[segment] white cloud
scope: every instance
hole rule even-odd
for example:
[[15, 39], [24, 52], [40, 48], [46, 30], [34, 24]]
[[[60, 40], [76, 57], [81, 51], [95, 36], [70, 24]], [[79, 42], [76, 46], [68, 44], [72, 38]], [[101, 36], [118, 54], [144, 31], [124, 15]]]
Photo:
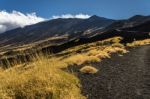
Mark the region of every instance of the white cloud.
[[[40, 17], [37, 16], [36, 13], [32, 13], [24, 14], [18, 11], [15, 11], [9, 12], [2, 10], [4, 11], [0, 11], [0, 33], [2, 33], [6, 31], [20, 27], [23, 27], [27, 25], [35, 24], [39, 22], [47, 20], [47, 19]], [[90, 17], [90, 15], [86, 14], [81, 14], [83, 13], [75, 15], [70, 14], [66, 14], [58, 16], [53, 16], [49, 19], [65, 18], [76, 18], [85, 19]]]
[[19, 27], [25, 27], [23, 26], [34, 24], [45, 20], [46, 19], [37, 16], [36, 13], [24, 14], [20, 12], [16, 11], [13, 11], [9, 13], [9, 12], [4, 11], [0, 11], [0, 33], [2, 33], [8, 30], [9, 30]]
[[52, 19], [63, 18], [76, 18], [85, 19], [90, 17], [90, 15], [86, 14], [81, 14], [83, 13], [75, 15], [70, 14], [66, 14], [58, 16], [52, 16]]

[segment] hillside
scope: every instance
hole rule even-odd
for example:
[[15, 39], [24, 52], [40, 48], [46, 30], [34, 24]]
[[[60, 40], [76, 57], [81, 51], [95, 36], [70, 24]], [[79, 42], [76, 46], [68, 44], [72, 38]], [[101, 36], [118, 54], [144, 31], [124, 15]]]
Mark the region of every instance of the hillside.
[[147, 21], [144, 23], [131, 28], [126, 28], [126, 30], [131, 31], [137, 31], [150, 32], [150, 27], [149, 29], [150, 25], [150, 21]]
[[144, 23], [148, 21], [150, 21], [150, 16], [149, 16], [136, 15], [128, 19], [120, 20], [117, 21], [107, 27], [106, 26], [106, 30], [111, 29], [116, 29], [129, 28], [130, 27], [131, 28]]
[[[67, 36], [67, 40], [68, 39], [79, 37], [83, 35], [83, 31], [96, 29], [99, 28], [103, 28], [111, 24], [114, 20], [104, 18], [96, 16], [93, 16], [88, 19], [71, 19], [73, 18], [67, 19], [55, 19], [48, 21], [42, 22], [34, 25], [23, 27], [25, 28], [19, 28], [5, 32], [5, 33], [0, 34], [0, 46], [8, 44], [15, 45], [31, 43], [32, 41], [32, 43], [36, 41], [43, 40], [50, 38]], [[28, 40], [26, 39], [27, 37], [28, 39]]]
[[[34, 54], [30, 56], [30, 60], [27, 59], [22, 63], [17, 57], [13, 64], [7, 60], [5, 65], [1, 65], [0, 74], [0, 79], [2, 79], [0, 82], [0, 98], [23, 98], [21, 99], [34, 98], [63, 99], [74, 99], [75, 96], [78, 99], [99, 99], [99, 97], [102, 99], [110, 99], [108, 98], [115, 99], [127, 99], [124, 97], [132, 98], [136, 98], [140, 97], [144, 98], [149, 97], [148, 93], [148, 85], [146, 85], [150, 82], [146, 80], [148, 76], [146, 75], [149, 71], [148, 66], [148, 59], [147, 54], [149, 49], [150, 39], [143, 40], [139, 41], [135, 41], [127, 44], [127, 47], [119, 42], [123, 39], [120, 37], [116, 37], [94, 42], [70, 48], [56, 54], [47, 55], [40, 53]], [[148, 45], [144, 47], [137, 48], [135, 47], [141, 45]], [[128, 47], [134, 47], [133, 51], [128, 49]], [[142, 88], [143, 84], [146, 88]], [[131, 91], [137, 93], [130, 93]], [[140, 91], [141, 88], [144, 91]], [[141, 83], [140, 81], [144, 79]], [[135, 70], [139, 69], [139, 71]], [[120, 79], [122, 80], [120, 83]]]
[[149, 82], [149, 56], [150, 46], [150, 16], [140, 16], [138, 15], [125, 20], [114, 20], [96, 16], [95, 15], [87, 19], [78, 19], [74, 18], [66, 19], [61, 19], [61, 18], [48, 21], [8, 31], [4, 33], [0, 34], [0, 99], [70, 99], [150, 99], [149, 92]]
[[[85, 42], [90, 42], [98, 40], [100, 40], [116, 36], [120, 36], [125, 37], [129, 40], [132, 41], [136, 34], [136, 38], [147, 38], [147, 33], [150, 32], [149, 29], [149, 21], [150, 17], [149, 16], [145, 16], [137, 15], [125, 20], [114, 20], [101, 17], [94, 15], [87, 19], [72, 19], [74, 18], [66, 19], [56, 19], [28, 26], [27, 26], [23, 28], [19, 28], [5, 32], [5, 33], [0, 34], [0, 54], [9, 52], [13, 50], [23, 49], [25, 50], [32, 49], [30, 48], [35, 49], [47, 48], [45, 47], [52, 48], [49, 46], [55, 46], [63, 44], [74, 41], [78, 39], [84, 39], [86, 40], [90, 38], [94, 38], [93, 39]], [[130, 35], [132, 36], [127, 36]], [[132, 37], [131, 39], [129, 38]]]

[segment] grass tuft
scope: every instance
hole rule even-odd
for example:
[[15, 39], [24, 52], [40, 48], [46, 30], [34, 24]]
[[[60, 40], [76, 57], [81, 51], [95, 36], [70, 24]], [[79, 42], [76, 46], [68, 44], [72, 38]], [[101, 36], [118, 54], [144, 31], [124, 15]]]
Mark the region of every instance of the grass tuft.
[[134, 47], [139, 46], [146, 45], [150, 44], [150, 39], [147, 39], [143, 40], [133, 41], [132, 43], [128, 43], [127, 46], [130, 47]]
[[85, 66], [81, 68], [80, 71], [80, 72], [90, 74], [94, 74], [98, 72], [98, 71], [95, 67], [91, 66]]

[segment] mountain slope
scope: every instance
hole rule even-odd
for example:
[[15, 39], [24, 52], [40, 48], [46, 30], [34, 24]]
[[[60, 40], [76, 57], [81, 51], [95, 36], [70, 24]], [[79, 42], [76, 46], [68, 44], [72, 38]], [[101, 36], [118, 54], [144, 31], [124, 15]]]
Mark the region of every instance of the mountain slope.
[[130, 18], [125, 20], [121, 20], [117, 21], [105, 28], [106, 30], [111, 29], [120, 29], [124, 28], [133, 27], [139, 25], [148, 21], [150, 21], [150, 16], [134, 15], [136, 16], [134, 16]]
[[46, 39], [47, 38], [52, 37], [65, 36], [74, 38], [82, 35], [83, 31], [85, 31], [89, 29], [98, 28], [106, 27], [107, 26], [111, 24], [114, 20], [104, 18], [96, 16], [93, 16], [88, 19], [56, 19], [44, 22], [39, 23], [34, 25], [23, 27], [25, 28], [19, 28], [9, 31], [6, 32], [2, 34], [0, 34], [0, 43], [1, 45], [10, 44], [24, 44], [33, 42]]
[[[25, 48], [24, 45], [30, 48], [47, 48], [45, 49], [54, 48], [50, 46], [54, 46], [67, 44], [73, 42], [71, 45], [81, 44], [79, 42], [83, 43], [87, 42], [91, 42], [101, 40], [112, 37], [116, 36], [120, 36], [124, 38], [124, 42], [130, 42], [134, 40], [134, 39], [138, 39], [149, 38], [149, 36], [150, 28], [149, 30], [150, 24], [150, 16], [143, 16], [137, 15], [125, 20], [122, 20], [118, 21], [101, 17], [95, 15], [87, 19], [71, 19], [73, 18], [67, 19], [56, 19], [48, 21], [43, 22], [36, 24], [24, 27], [25, 28], [19, 28], [0, 34], [0, 52], [9, 51], [13, 49], [17, 49], [21, 47]], [[80, 40], [77, 43], [76, 40]], [[66, 45], [68, 46], [67, 48], [71, 46]]]
[[150, 32], [150, 20], [146, 22], [145, 23], [138, 25], [134, 27], [124, 29], [124, 30], [133, 31], [137, 31], [146, 32]]

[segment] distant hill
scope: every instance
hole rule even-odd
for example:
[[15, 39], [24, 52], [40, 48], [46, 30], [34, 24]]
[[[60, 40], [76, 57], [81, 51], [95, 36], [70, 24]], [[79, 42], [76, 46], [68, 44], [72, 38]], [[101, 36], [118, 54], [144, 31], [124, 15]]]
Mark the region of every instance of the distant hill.
[[125, 28], [134, 27], [141, 24], [146, 22], [149, 21], [150, 21], [150, 16], [149, 16], [136, 15], [128, 19], [123, 20], [119, 20], [117, 21], [105, 28], [105, 30], [112, 29], [120, 29]]
[[[5, 46], [6, 46], [8, 50], [10, 48], [19, 46], [17, 45], [31, 44], [35, 44], [35, 46], [48, 47], [46, 46], [58, 45], [69, 42], [73, 40], [85, 38], [97, 37], [97, 35], [101, 38], [108, 38], [114, 36], [121, 36], [126, 37], [128, 41], [130, 39], [127, 37], [132, 35], [132, 39], [133, 39], [135, 35], [134, 34], [138, 35], [139, 36], [135, 38], [141, 38], [141, 34], [139, 35], [137, 34], [142, 33], [142, 37], [147, 37], [147, 33], [145, 34], [144, 32], [150, 32], [150, 16], [145, 16], [137, 15], [125, 20], [117, 20], [109, 19], [102, 17], [101, 17], [94, 15], [87, 19], [77, 19], [77, 18], [61, 19], [63, 18], [55, 19], [39, 23], [33, 25], [27, 26], [23, 28], [19, 28], [5, 32], [5, 33], [0, 34], [0, 46], [1, 48]], [[1, 50], [5, 49], [6, 51], [6, 48], [1, 49]], [[8, 47], [5, 45], [9, 45]]]
[[19, 44], [23, 44], [30, 43], [41, 40], [46, 40], [44, 39], [55, 37], [66, 36], [71, 39], [71, 38], [80, 37], [82, 34], [83, 36], [83, 31], [96, 29], [97, 28], [103, 28], [113, 23], [115, 20], [105, 18], [94, 15], [94, 16], [91, 17], [87, 19], [75, 19], [77, 18], [61, 19], [61, 18], [48, 21], [43, 22], [36, 24], [24, 27], [25, 28], [19, 28], [5, 32], [5, 33], [0, 34], [0, 45], [12, 44], [14, 45]]
[[134, 27], [129, 28], [125, 28], [124, 30], [133, 31], [137, 31], [146, 32], [150, 32], [150, 20], [142, 24], [138, 25]]

